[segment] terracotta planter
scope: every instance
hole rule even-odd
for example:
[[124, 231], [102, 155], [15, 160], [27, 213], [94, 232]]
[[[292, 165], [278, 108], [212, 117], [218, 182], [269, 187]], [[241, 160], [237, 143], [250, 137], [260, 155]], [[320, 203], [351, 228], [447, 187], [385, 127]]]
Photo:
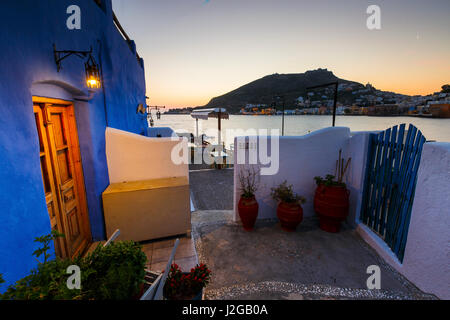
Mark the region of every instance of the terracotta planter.
[[341, 222], [345, 220], [349, 212], [349, 192], [345, 187], [339, 186], [331, 186], [319, 185], [316, 190], [314, 200], [314, 209], [319, 217], [319, 225], [321, 229], [328, 232], [335, 233], [340, 231]]
[[280, 202], [277, 208], [277, 216], [280, 221], [282, 229], [288, 232], [292, 232], [296, 230], [297, 226], [300, 224], [303, 219], [303, 211], [302, 207], [298, 204], [293, 204], [282, 202]]
[[254, 225], [258, 214], [258, 210], [259, 206], [255, 198], [256, 197], [249, 198], [245, 198], [241, 197], [238, 204], [238, 212], [244, 228], [244, 230], [249, 231], [253, 230]]

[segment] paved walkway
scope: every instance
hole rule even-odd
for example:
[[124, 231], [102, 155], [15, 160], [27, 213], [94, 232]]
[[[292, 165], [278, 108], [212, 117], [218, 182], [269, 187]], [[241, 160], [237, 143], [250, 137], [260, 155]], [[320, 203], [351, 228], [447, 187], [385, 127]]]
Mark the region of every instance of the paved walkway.
[[233, 207], [233, 169], [223, 169], [221, 170], [211, 169], [205, 170], [190, 171], [189, 175], [191, 191], [193, 198], [194, 205], [197, 210], [231, 210]]
[[179, 236], [168, 239], [151, 241], [143, 244], [143, 250], [148, 259], [147, 268], [155, 272], [160, 272], [165, 269], [175, 243], [176, 238], [180, 238], [180, 242], [177, 248], [174, 259], [174, 263], [178, 264], [182, 271], [188, 272], [198, 264], [197, 255], [195, 251], [194, 241], [191, 237], [183, 236]]
[[[305, 219], [296, 232], [288, 233], [282, 230], [276, 220], [258, 221], [254, 232], [245, 232], [240, 224], [232, 221], [232, 211], [213, 211], [197, 211], [192, 215], [193, 233], [200, 262], [205, 262], [212, 271], [212, 281], [205, 291], [205, 299], [292, 299], [296, 300], [309, 299], [431, 299], [435, 296], [424, 294], [389, 266], [383, 262], [375, 252], [363, 242], [353, 230], [344, 228], [339, 234], [328, 233], [319, 229], [315, 218]], [[381, 290], [368, 290], [366, 283], [368, 276], [366, 270], [369, 265], [378, 265], [381, 270]]]
[[[423, 293], [381, 259], [373, 249], [366, 244], [354, 230], [344, 227], [339, 234], [326, 233], [318, 228], [318, 222], [315, 217], [304, 219], [296, 232], [290, 233], [283, 231], [276, 220], [258, 220], [254, 232], [246, 232], [239, 223], [233, 222], [233, 170], [203, 170], [190, 172], [190, 185], [196, 211], [192, 213], [192, 232], [199, 261], [207, 264], [212, 271], [212, 279], [204, 294], [206, 299], [292, 299], [296, 300], [309, 299], [432, 299], [436, 297]], [[378, 265], [381, 271], [381, 290], [368, 290], [366, 282], [369, 276], [366, 272], [369, 265]]]

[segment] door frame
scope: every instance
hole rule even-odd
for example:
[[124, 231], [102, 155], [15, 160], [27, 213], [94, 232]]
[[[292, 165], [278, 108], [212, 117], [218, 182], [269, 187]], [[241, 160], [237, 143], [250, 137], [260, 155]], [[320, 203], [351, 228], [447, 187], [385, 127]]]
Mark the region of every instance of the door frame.
[[[64, 107], [68, 107], [68, 116], [73, 121], [68, 121], [69, 126], [68, 130], [71, 137], [71, 142], [70, 146], [74, 164], [79, 164], [74, 166], [75, 181], [79, 195], [79, 204], [81, 208], [81, 227], [88, 238], [88, 242], [85, 246], [81, 246], [72, 254], [71, 258], [83, 253], [82, 251], [86, 250], [92, 241], [92, 235], [90, 225], [89, 214], [87, 202], [85, 182], [79, 140], [78, 130], [75, 113], [74, 101], [43, 97], [37, 96], [33, 96], [32, 99], [33, 105], [38, 104], [53, 104]], [[62, 217], [62, 210], [59, 210], [59, 215], [58, 219], [61, 226], [65, 227]], [[58, 204], [61, 208], [61, 199], [58, 199]], [[68, 252], [67, 246], [64, 251]]]

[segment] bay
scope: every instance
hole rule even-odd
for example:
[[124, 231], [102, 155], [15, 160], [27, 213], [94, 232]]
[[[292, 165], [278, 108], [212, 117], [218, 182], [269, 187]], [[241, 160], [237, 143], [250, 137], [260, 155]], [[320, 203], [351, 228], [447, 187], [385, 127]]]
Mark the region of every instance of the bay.
[[[336, 126], [341, 126], [348, 127], [353, 131], [372, 131], [383, 130], [402, 123], [415, 125], [424, 135], [428, 141], [450, 142], [450, 119], [427, 118], [411, 117], [406, 116], [398, 117], [346, 116], [336, 116]], [[233, 143], [234, 136], [236, 135], [234, 130], [239, 129], [243, 130], [254, 129], [259, 133], [261, 129], [279, 129], [281, 135], [282, 116], [263, 116], [241, 115], [230, 115], [229, 120], [222, 120], [222, 140], [228, 146]], [[319, 129], [331, 126], [332, 122], [332, 116], [316, 115], [290, 115], [285, 117], [285, 136], [297, 136], [304, 135]], [[155, 120], [155, 127], [170, 127], [177, 132], [187, 132], [196, 134], [196, 121], [189, 115], [166, 115], [162, 114], [161, 120]], [[217, 119], [212, 118], [208, 120], [199, 120], [199, 134], [204, 133], [210, 137], [209, 141], [213, 142], [217, 141], [217, 131], [218, 123]]]

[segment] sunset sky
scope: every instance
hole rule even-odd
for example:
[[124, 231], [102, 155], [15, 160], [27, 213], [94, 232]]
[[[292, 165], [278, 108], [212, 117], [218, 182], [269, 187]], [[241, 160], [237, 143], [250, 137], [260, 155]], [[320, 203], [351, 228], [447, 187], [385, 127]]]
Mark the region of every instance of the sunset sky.
[[[172, 107], [198, 106], [206, 104], [213, 97], [221, 95], [268, 74], [279, 73], [302, 73], [310, 69], [327, 68], [338, 77], [363, 83], [371, 82], [378, 89], [407, 94], [428, 94], [439, 90], [442, 85], [450, 82], [450, 0], [417, 1], [413, 0], [368, 1], [362, 0], [317, 0], [313, 1], [293, 0], [113, 0], [113, 8], [121, 23], [131, 38], [136, 41], [138, 52], [145, 60], [147, 91], [151, 104]], [[367, 15], [366, 10], [371, 3], [381, 7], [381, 30], [369, 30], [366, 26]]]

